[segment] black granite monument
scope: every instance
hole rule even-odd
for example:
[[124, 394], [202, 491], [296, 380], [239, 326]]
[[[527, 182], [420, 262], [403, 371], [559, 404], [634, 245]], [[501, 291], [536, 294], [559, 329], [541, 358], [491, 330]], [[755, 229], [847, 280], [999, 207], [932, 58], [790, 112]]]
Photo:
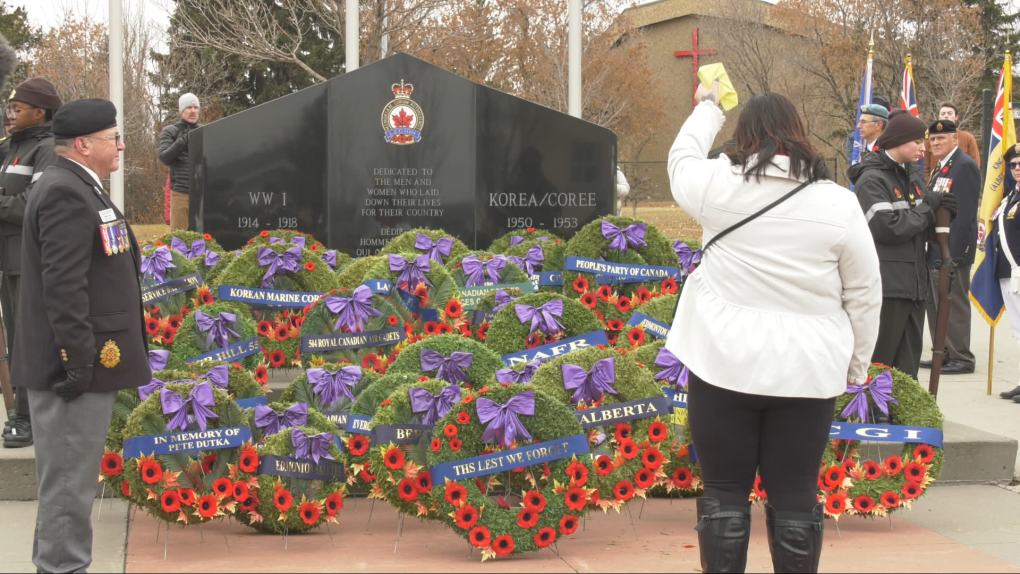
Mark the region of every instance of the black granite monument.
[[329, 246], [357, 257], [374, 254], [392, 237], [415, 227], [443, 229], [479, 250], [509, 230], [532, 227], [547, 228], [569, 237], [577, 228], [598, 217], [614, 211], [617, 138], [610, 130], [467, 80], [411, 56], [399, 54], [339, 77], [210, 124], [189, 136], [192, 161], [191, 229], [213, 234], [226, 248], [236, 248], [262, 230], [293, 229], [309, 232]]

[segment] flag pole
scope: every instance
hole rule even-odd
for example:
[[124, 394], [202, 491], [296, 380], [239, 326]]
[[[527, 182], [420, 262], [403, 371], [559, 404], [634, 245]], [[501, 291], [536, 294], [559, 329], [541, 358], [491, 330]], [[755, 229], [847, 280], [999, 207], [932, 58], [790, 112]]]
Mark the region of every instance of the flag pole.
[[992, 386], [994, 363], [993, 359], [994, 355], [995, 327], [993, 324], [990, 328], [990, 335], [988, 367], [987, 392], [986, 391], [987, 396], [992, 394]]

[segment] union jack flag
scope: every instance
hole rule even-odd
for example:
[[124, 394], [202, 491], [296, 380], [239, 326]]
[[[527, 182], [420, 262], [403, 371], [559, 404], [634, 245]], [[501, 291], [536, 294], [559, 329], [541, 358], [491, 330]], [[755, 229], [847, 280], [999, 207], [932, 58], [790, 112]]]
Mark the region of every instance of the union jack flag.
[[911, 56], [908, 55], [903, 76], [901, 102], [901, 109], [907, 110], [915, 117], [919, 116], [915, 94], [911, 60]]

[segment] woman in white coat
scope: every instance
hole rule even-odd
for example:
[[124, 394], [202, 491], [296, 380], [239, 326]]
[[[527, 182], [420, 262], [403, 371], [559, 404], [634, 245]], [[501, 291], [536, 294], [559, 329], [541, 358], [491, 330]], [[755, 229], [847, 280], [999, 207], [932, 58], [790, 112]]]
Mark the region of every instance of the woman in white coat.
[[[816, 572], [822, 547], [823, 507], [817, 501], [817, 476], [834, 413], [835, 400], [850, 383], [863, 385], [877, 336], [882, 298], [878, 259], [872, 237], [855, 195], [830, 180], [823, 158], [814, 150], [793, 104], [779, 93], [756, 96], [741, 110], [732, 144], [719, 159], [706, 158], [725, 120], [715, 93], [700, 88], [696, 108], [684, 124], [669, 153], [668, 168], [673, 196], [681, 208], [702, 225], [707, 246], [702, 264], [686, 281], [666, 346], [691, 370], [688, 394], [690, 428], [702, 468], [706, 493], [697, 501], [702, 569], [706, 572], [744, 572], [750, 531], [749, 496], [758, 471], [769, 497], [766, 522], [773, 562], [776, 572]], [[712, 238], [761, 211], [765, 212], [711, 245]], [[798, 186], [799, 191], [778, 203]]]

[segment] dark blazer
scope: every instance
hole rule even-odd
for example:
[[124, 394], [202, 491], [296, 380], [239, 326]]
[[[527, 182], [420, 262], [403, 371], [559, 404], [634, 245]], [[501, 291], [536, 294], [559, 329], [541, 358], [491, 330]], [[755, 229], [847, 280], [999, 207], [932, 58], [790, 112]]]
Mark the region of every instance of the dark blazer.
[[[1010, 252], [1014, 259], [1020, 258], [1020, 186], [1016, 186], [1005, 198], [1005, 203], [996, 210], [996, 216], [992, 218], [991, 234], [998, 234], [999, 230], [998, 219], [998, 211], [1003, 210], [1002, 216], [1003, 220], [1004, 235], [1009, 246]], [[994, 252], [995, 278], [1000, 279], [1010, 279], [1012, 267], [1002, 248], [1002, 243], [996, 238]]]
[[[148, 383], [151, 377], [147, 356], [148, 346], [144, 328], [139, 279], [140, 252], [135, 238], [129, 227], [130, 251], [107, 256], [101, 232], [101, 211], [111, 209], [119, 221], [123, 215], [87, 172], [75, 163], [61, 156], [39, 179], [28, 198], [23, 225], [21, 289], [12, 363], [12, 379], [30, 389], [47, 390], [65, 378], [65, 371], [88, 365], [94, 365], [94, 376], [90, 392], [108, 392], [137, 387]], [[119, 361], [115, 360], [114, 349], [119, 350]]]
[[[958, 200], [958, 212], [950, 227], [950, 254], [962, 267], [974, 264], [977, 238], [977, 221], [982, 192], [980, 171], [975, 162], [959, 147], [949, 157], [944, 168], [933, 158], [926, 192], [951, 192]], [[928, 268], [935, 268], [942, 258], [937, 244], [933, 241], [928, 244]]]

